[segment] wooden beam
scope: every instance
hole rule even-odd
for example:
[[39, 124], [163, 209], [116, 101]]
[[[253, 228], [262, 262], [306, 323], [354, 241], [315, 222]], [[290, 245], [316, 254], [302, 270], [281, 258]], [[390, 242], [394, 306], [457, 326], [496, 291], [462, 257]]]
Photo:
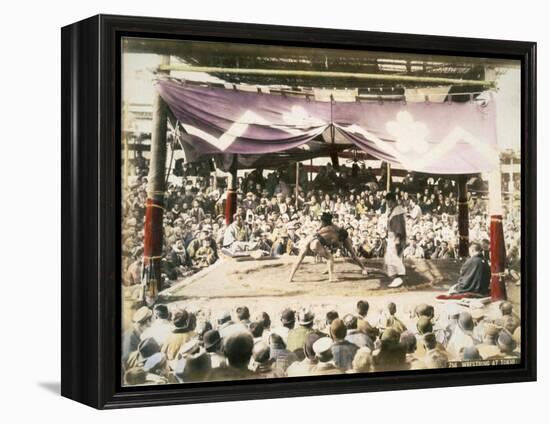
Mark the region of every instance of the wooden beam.
[[497, 85], [494, 81], [480, 80], [474, 80], [455, 78], [402, 75], [353, 72], [320, 71], [304, 70], [282, 69], [264, 69], [242, 68], [235, 68], [204, 66], [194, 66], [181, 63], [159, 65], [159, 71], [173, 71], [194, 72], [251, 75], [276, 76], [283, 77], [313, 77], [336, 78], [346, 78], [362, 80], [384, 81], [397, 82], [413, 82], [446, 85], [467, 85], [482, 86], [488, 88], [493, 88]]

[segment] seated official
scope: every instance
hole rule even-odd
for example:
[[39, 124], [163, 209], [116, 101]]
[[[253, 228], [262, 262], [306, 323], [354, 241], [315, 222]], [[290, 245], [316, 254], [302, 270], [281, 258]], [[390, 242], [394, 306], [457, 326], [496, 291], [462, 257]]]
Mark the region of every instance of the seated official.
[[450, 294], [471, 293], [476, 293], [482, 295], [487, 295], [489, 292], [489, 288], [491, 273], [489, 266], [484, 259], [481, 246], [477, 243], [472, 243], [470, 247], [470, 257], [461, 267], [457, 285], [456, 283], [449, 291]]

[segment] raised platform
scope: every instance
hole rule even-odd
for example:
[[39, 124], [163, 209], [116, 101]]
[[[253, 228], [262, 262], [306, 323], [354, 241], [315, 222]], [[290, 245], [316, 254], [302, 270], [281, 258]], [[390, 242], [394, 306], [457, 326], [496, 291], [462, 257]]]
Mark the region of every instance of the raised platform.
[[397, 293], [415, 290], [444, 290], [456, 281], [461, 262], [452, 260], [410, 260], [406, 261], [407, 273], [406, 285], [396, 289], [387, 288], [389, 282], [382, 272], [383, 259], [369, 260], [365, 262], [370, 272], [368, 276], [362, 275], [360, 268], [351, 262], [340, 260], [335, 262], [335, 273], [340, 281], [329, 283], [325, 273], [326, 263], [314, 263], [313, 257], [306, 257], [294, 278], [294, 282], [288, 282], [288, 276], [296, 257], [282, 257], [262, 260], [222, 259], [212, 266], [191, 277], [184, 279], [162, 293], [162, 298], [173, 300], [200, 298], [292, 297], [297, 296], [370, 296], [380, 294]]
[[[365, 262], [371, 273], [365, 277], [355, 264], [342, 260], [336, 261], [335, 272], [340, 281], [329, 284], [325, 263], [314, 263], [313, 258], [307, 257], [295, 276], [295, 282], [288, 283], [289, 272], [297, 257], [282, 257], [258, 260], [241, 258], [237, 259], [224, 258], [213, 265], [190, 277], [183, 279], [160, 294], [159, 302], [168, 304], [170, 308], [185, 308], [196, 313], [199, 321], [212, 320], [222, 311], [235, 312], [236, 306], [249, 306], [253, 320], [260, 311], [267, 312], [277, 326], [281, 311], [286, 308], [297, 310], [302, 307], [310, 308], [315, 314], [317, 328], [323, 328], [325, 312], [335, 309], [341, 314], [354, 312], [358, 299], [367, 299], [371, 306], [369, 317], [375, 321], [390, 300], [398, 306], [398, 317], [413, 329], [415, 306], [421, 303], [434, 305], [437, 316], [446, 317], [448, 305], [453, 301], [436, 301], [436, 296], [446, 291], [457, 279], [462, 262], [453, 260], [406, 260], [407, 282], [401, 287], [393, 289], [387, 287], [390, 282], [381, 272], [383, 265], [383, 259], [369, 260]], [[507, 285], [509, 297], [519, 312], [519, 287], [511, 283]], [[124, 326], [128, 328], [133, 310], [138, 306], [128, 298], [125, 303]], [[498, 303], [492, 303], [483, 308], [491, 316], [498, 316]]]

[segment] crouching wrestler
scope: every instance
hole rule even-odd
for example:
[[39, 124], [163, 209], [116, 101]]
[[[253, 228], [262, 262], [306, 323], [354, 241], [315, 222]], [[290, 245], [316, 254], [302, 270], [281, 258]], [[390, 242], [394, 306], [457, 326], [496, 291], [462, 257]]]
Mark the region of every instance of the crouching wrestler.
[[334, 282], [339, 280], [334, 276], [334, 266], [333, 253], [338, 249], [345, 249], [350, 255], [352, 259], [362, 270], [363, 275], [367, 275], [368, 271], [358, 258], [351, 241], [346, 230], [337, 226], [332, 223], [332, 216], [329, 212], [324, 212], [321, 217], [321, 226], [315, 234], [305, 239], [302, 246], [295, 263], [292, 268], [289, 278], [291, 283], [298, 268], [307, 254], [319, 255], [327, 260], [328, 272], [330, 282]]

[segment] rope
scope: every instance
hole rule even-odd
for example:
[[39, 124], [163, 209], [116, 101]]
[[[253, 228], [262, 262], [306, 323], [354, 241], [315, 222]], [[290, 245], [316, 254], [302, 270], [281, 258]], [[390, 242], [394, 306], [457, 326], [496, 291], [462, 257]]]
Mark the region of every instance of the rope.
[[166, 209], [162, 206], [157, 204], [151, 203], [147, 204], [146, 203], [146, 207], [153, 207], [158, 208], [164, 211], [166, 211]]

